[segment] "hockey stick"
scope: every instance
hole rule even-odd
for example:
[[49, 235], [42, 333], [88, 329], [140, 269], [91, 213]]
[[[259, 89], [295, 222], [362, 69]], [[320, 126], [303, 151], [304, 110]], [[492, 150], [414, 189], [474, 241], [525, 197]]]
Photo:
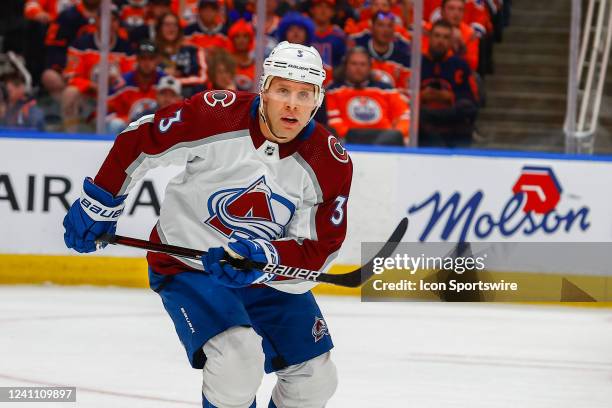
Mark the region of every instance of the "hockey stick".
[[[367, 263], [354, 271], [342, 274], [328, 274], [317, 271], [295, 267], [257, 262], [246, 259], [237, 259], [226, 254], [224, 260], [236, 268], [247, 269], [258, 269], [264, 272], [290, 278], [296, 278], [316, 282], [322, 282], [347, 287], [358, 287], [365, 283], [373, 274], [373, 263], [375, 258], [386, 258], [392, 255], [407, 230], [408, 224], [408, 218], [403, 218], [392, 233], [389, 239], [374, 257]], [[143, 240], [112, 234], [104, 234], [95, 242], [117, 245], [122, 245], [183, 257], [200, 261], [202, 256], [207, 252], [198, 250]]]

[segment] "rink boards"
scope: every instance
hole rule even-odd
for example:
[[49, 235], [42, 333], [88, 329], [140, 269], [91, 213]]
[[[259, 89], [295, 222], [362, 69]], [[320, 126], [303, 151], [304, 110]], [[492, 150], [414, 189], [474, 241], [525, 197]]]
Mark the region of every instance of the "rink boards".
[[[459, 240], [477, 243], [490, 242], [546, 242], [570, 245], [574, 242], [612, 242], [612, 158], [500, 152], [429, 149], [409, 150], [393, 148], [348, 147], [355, 167], [348, 208], [349, 227], [346, 241], [331, 272], [348, 270], [361, 263], [361, 243], [366, 242], [383, 242], [403, 215], [411, 220], [405, 242], [455, 242]], [[78, 255], [64, 248], [62, 220], [68, 206], [79, 196], [83, 177], [94, 176], [112, 144], [112, 138], [108, 137], [3, 132], [0, 137], [0, 215], [2, 230], [0, 237], [0, 283], [26, 283], [50, 281], [59, 283], [134, 286], [146, 286], [146, 266], [142, 251], [123, 247], [108, 248], [96, 255]], [[167, 182], [179, 172], [180, 168], [160, 168], [151, 171], [135, 188], [128, 199], [125, 212], [119, 224], [118, 234], [146, 238], [155, 222]], [[606, 284], [610, 273], [604, 263], [587, 266], [577, 263], [569, 252], [566, 258], [551, 259], [546, 267], [522, 264], [519, 256], [502, 270], [507, 273], [541, 274], [548, 279], [561, 272], [585, 279], [595, 277]], [[320, 284], [317, 290], [329, 293], [357, 294]], [[610, 300], [605, 290], [597, 300]]]

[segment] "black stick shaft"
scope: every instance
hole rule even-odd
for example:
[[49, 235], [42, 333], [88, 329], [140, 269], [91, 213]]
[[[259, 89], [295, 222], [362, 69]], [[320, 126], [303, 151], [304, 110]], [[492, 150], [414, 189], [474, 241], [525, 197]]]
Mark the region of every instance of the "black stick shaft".
[[[240, 269], [258, 269], [264, 272], [293, 279], [300, 279], [314, 282], [327, 283], [345, 287], [359, 287], [373, 275], [372, 264], [375, 258], [388, 257], [392, 254], [403, 237], [408, 226], [408, 218], [403, 218], [393, 232], [388, 240], [373, 259], [361, 267], [351, 272], [340, 274], [326, 274], [319, 271], [281, 265], [261, 263], [246, 259], [238, 259], [226, 254], [223, 260]], [[199, 260], [208, 252], [161, 243], [154, 243], [149, 241], [117, 235], [104, 234], [97, 241], [98, 245], [103, 243], [128, 246], [161, 253]]]

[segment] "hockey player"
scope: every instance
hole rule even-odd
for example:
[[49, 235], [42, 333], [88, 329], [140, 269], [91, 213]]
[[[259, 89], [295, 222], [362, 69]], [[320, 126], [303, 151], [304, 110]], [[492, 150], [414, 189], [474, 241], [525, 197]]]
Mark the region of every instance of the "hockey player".
[[225, 251], [253, 260], [323, 270], [334, 258], [345, 237], [347, 204], [352, 175], [350, 158], [337, 139], [312, 119], [324, 98], [323, 82], [325, 78], [321, 57], [314, 48], [282, 41], [264, 62], [259, 95], [225, 90], [207, 91], [134, 122], [120, 134], [95, 178], [84, 179], [82, 197], [73, 204], [64, 220], [66, 245], [80, 252], [93, 252], [96, 248], [95, 239], [104, 233], [114, 232], [127, 194], [149, 169], [170, 164], [184, 164], [185, 171], [168, 184], [159, 220], [151, 233], [151, 241], [209, 250], [201, 262], [155, 253], [147, 254], [151, 289], [158, 292], [183, 344], [192, 367], [203, 369], [203, 407], [255, 407], [255, 396], [264, 372], [276, 372], [278, 379], [268, 407], [321, 408], [337, 389], [336, 369], [330, 358], [332, 343], [327, 326], [311, 292], [312, 283], [295, 279], [283, 280], [258, 270], [239, 270], [222, 261]]

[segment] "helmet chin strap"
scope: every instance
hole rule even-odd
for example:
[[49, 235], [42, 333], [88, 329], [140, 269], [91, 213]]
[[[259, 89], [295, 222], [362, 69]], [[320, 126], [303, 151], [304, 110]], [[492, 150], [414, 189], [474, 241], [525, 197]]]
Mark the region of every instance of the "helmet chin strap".
[[266, 127], [271, 134], [276, 138], [278, 139], [282, 139], [272, 130], [270, 125], [269, 124], [265, 113], [263, 96], [263, 92], [260, 92], [260, 97], [259, 114]]

